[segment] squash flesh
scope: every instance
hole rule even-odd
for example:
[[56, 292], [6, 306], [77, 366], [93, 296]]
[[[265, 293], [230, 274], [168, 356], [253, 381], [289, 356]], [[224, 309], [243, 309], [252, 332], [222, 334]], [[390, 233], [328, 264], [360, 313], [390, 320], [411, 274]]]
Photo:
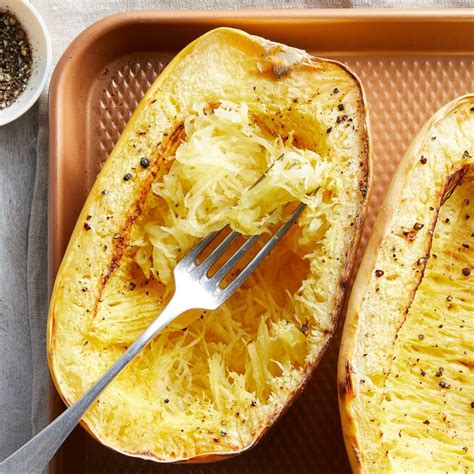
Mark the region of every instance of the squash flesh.
[[[358, 472], [432, 472], [461, 470], [472, 462], [469, 446], [473, 444], [473, 413], [470, 403], [474, 396], [470, 369], [465, 366], [466, 358], [472, 362], [472, 277], [463, 276], [462, 269], [472, 266], [470, 216], [467, 220], [465, 199], [472, 200], [472, 165], [474, 128], [473, 97], [467, 96], [445, 106], [429, 121], [416, 137], [399, 166], [377, 221], [357, 278], [349, 304], [339, 358], [340, 404], [346, 444], [354, 470]], [[441, 366], [445, 377], [452, 378], [452, 383], [437, 374]], [[446, 382], [451, 388], [440, 386], [438, 382]], [[450, 295], [454, 298], [450, 303], [446, 298]]]
[[[208, 34], [163, 73], [144, 98], [98, 178], [76, 228], [53, 292], [49, 330], [50, 365], [60, 392], [68, 403], [76, 399], [113, 363], [165, 305], [174, 289], [168, 272], [184, 252], [210, 230], [240, 223], [239, 217], [252, 208], [247, 201], [238, 214], [228, 213], [228, 208], [270, 164], [274, 173], [280, 164], [292, 165], [289, 182], [269, 176], [271, 184], [261, 198], [259, 219], [246, 218], [247, 233], [264, 233], [273, 222], [265, 219], [269, 209], [284, 202], [308, 201], [308, 209], [286, 238], [230, 301], [214, 312], [192, 311], [182, 316], [143, 351], [89, 410], [84, 423], [102, 443], [128, 454], [163, 461], [176, 461], [238, 452], [253, 445], [300, 388], [330, 339], [342, 300], [341, 279], [346, 280], [353, 252], [352, 243], [357, 239], [365, 208], [364, 198], [367, 187], [367, 165], [363, 99], [356, 81], [339, 66], [315, 61], [295, 50], [289, 56], [300, 58], [294, 72], [281, 79], [271, 72], [267, 55], [275, 46], [238, 31], [224, 29]], [[206, 181], [205, 191], [217, 189], [208, 204], [223, 203], [217, 210], [224, 214], [218, 223], [206, 220], [205, 207], [193, 207], [188, 187], [203, 183], [186, 179], [186, 168], [179, 169], [178, 158], [196, 143], [196, 135], [203, 131], [223, 105], [222, 96], [234, 112], [245, 105], [251, 113], [242, 127], [254, 127], [250, 146], [258, 139], [261, 145], [239, 170], [244, 182], [226, 181], [220, 175]], [[191, 179], [206, 173], [209, 158], [239, 130], [216, 128], [223, 143], [205, 138]], [[303, 187], [295, 186], [292, 174], [301, 165], [304, 171]], [[336, 127], [338, 104], [344, 102], [346, 119]], [[220, 157], [220, 164], [233, 164], [228, 149]], [[150, 157], [150, 169], [140, 169], [141, 156]], [[182, 223], [171, 226], [177, 203]], [[293, 156], [293, 162], [276, 159], [282, 151]], [[174, 232], [170, 241], [165, 241], [166, 228]], [[126, 173], [132, 174], [132, 180], [122, 181]], [[199, 112], [203, 102], [206, 114]]]
[[[117, 394], [104, 394], [100, 400], [101, 414], [109, 413], [100, 423], [115, 439], [120, 432], [120, 441], [132, 450], [142, 450], [142, 437], [152, 436], [148, 427], [144, 433], [137, 432], [136, 427], [142, 419], [147, 419], [158, 442], [150, 447], [160, 454], [163, 439], [174, 441], [165, 443], [172, 456], [186, 457], [202, 453], [237, 450], [244, 444], [250, 444], [254, 433], [261, 428], [262, 418], [270, 416], [273, 410], [298, 388], [305, 369], [322, 349], [332, 328], [331, 308], [335, 301], [328, 296], [337, 293], [339, 283], [332, 273], [342, 271], [331, 265], [322, 265], [321, 260], [339, 259], [339, 265], [343, 264], [344, 234], [339, 232], [341, 228], [329, 223], [342, 221], [348, 216], [355, 220], [351, 203], [344, 196], [344, 180], [335, 181], [331, 177], [341, 170], [340, 161], [330, 165], [322, 178], [314, 171], [315, 184], [307, 191], [314, 192], [316, 184], [327, 193], [324, 203], [321, 192], [312, 197], [304, 194], [312, 209], [304, 214], [295, 228], [231, 300], [213, 312], [192, 311], [172, 323], [166, 334], [158, 336], [123, 376], [122, 386], [117, 386], [117, 392], [133, 393], [130, 410], [117, 404]], [[89, 333], [85, 335], [89, 354], [95, 350], [97, 358], [113, 348], [113, 360], [144, 330], [168, 300], [173, 290], [172, 281], [150, 287], [145, 269], [136, 267], [137, 256], [134, 237], [143, 238], [143, 229], [151, 224], [145, 218], [138, 221], [131, 232], [131, 249], [118, 271], [108, 282]], [[149, 201], [145, 204], [143, 216], [152, 216], [152, 226], [175, 205], [152, 192], [161, 181], [155, 181]], [[173, 250], [184, 253], [199, 239], [188, 229], [184, 236], [185, 244], [174, 242]], [[267, 197], [267, 206], [274, 204], [270, 201], [278, 190], [275, 185]], [[263, 160], [256, 174], [261, 175], [270, 165]], [[129, 290], [130, 273], [136, 274], [134, 291]], [[217, 228], [236, 223], [230, 215]], [[123, 295], [116, 291], [116, 279], [122, 280]], [[324, 224], [311, 231], [310, 226], [314, 219]], [[128, 295], [139, 292], [143, 298], [134, 298], [132, 305]], [[255, 182], [254, 174], [247, 173], [247, 184]], [[204, 236], [216, 228], [208, 225], [202, 232]], [[245, 176], [248, 166], [238, 171]], [[331, 256], [326, 245], [331, 242]], [[121, 274], [126, 265], [131, 269]]]
[[472, 297], [474, 286], [472, 278], [463, 274], [462, 270], [470, 267], [474, 261], [474, 222], [469, 218], [472, 211], [471, 199], [474, 195], [474, 177], [469, 173], [441, 208], [434, 234], [431, 256], [427, 264], [423, 279], [407, 316], [407, 320], [400, 331], [394, 355], [395, 359], [384, 387], [385, 397], [381, 406], [381, 420], [382, 440], [388, 451], [391, 465], [394, 471], [403, 472], [409, 471], [415, 463], [420, 470], [451, 471], [455, 469], [469, 471], [474, 461], [474, 421], [471, 404], [474, 399], [474, 375], [472, 355], [474, 351], [474, 301]]
[[[246, 103], [237, 104], [226, 101], [218, 104], [214, 110], [205, 110], [205, 105], [198, 106], [196, 116], [190, 116], [185, 122], [184, 132], [185, 138], [178, 147], [174, 156], [168, 157], [171, 162], [169, 171], [162, 180], [153, 184], [152, 191], [156, 198], [155, 208], [149, 212], [156, 218], [145, 223], [136, 229], [138, 250], [135, 259], [147, 277], [153, 276], [166, 284], [170, 284], [172, 271], [179, 259], [201, 238], [228, 225], [234, 230], [245, 235], [258, 235], [269, 231], [271, 225], [279, 223], [282, 219], [285, 206], [291, 202], [303, 201], [314, 211], [322, 206], [322, 197], [315, 192], [323, 185], [327, 193], [332, 193], [330, 176], [335, 172], [336, 165], [312, 150], [297, 148], [297, 138], [290, 132], [284, 142], [281, 136], [274, 137], [259, 124], [259, 115], [254, 118]], [[309, 223], [307, 213], [304, 222], [306, 232], [293, 247], [304, 247], [324, 234], [324, 218], [313, 217]], [[256, 106], [253, 114], [260, 114], [260, 122], [268, 118]], [[336, 181], [334, 193], [341, 194]]]

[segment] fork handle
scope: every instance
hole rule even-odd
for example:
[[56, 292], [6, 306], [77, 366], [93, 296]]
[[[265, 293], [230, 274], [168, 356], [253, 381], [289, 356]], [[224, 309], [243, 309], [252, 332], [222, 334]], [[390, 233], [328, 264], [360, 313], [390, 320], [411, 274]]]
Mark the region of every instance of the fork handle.
[[109, 369], [101, 376], [97, 382], [84, 393], [81, 397], [50, 424], [28, 442], [0, 463], [0, 474], [15, 474], [22, 473], [29, 474], [42, 472], [64, 441], [79, 422], [88, 409], [101, 393], [110, 383], [148, 343], [156, 334], [164, 328], [179, 315], [189, 308], [184, 299], [180, 298], [180, 303], [174, 296], [162, 312], [153, 322]]

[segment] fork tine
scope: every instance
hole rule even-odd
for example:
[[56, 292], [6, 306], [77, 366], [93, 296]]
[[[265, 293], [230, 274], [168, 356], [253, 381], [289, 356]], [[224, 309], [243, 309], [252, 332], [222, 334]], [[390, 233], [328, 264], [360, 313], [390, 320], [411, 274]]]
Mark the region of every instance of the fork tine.
[[242, 259], [250, 248], [257, 242], [262, 235], [254, 235], [246, 240], [242, 245], [223, 265], [212, 277], [212, 281], [219, 281], [229, 273], [238, 261]]
[[[306, 206], [303, 202], [296, 209], [286, 223], [279, 228], [259, 251], [253, 259], [248, 263], [231, 283], [216, 295], [222, 304], [225, 300], [229, 297], [239, 288], [251, 273], [255, 270], [281, 239], [288, 231], [302, 213]], [[221, 271], [221, 269], [214, 275], [213, 279], [215, 279]], [[254, 236], [245, 243], [249, 242], [256, 237], [260, 236]]]
[[216, 231], [211, 233], [196, 244], [180, 261], [175, 268], [182, 267], [187, 267], [195, 261], [195, 260], [210, 243], [218, 235], [220, 231]]
[[218, 281], [225, 277], [232, 269], [245, 255], [250, 249], [259, 239], [262, 235], [256, 235], [247, 239], [237, 251], [230, 257], [228, 261], [224, 263], [222, 267], [216, 271], [212, 278], [213, 281]]
[[230, 246], [241, 234], [237, 231], [233, 231], [228, 234], [220, 244], [199, 264], [199, 274], [201, 275], [205, 274], [210, 267], [217, 261]]

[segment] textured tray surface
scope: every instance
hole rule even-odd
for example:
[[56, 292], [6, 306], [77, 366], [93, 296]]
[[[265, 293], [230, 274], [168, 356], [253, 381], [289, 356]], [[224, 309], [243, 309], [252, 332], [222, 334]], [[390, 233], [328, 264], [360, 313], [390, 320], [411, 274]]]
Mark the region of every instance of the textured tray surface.
[[[63, 459], [62, 469], [54, 472], [149, 473], [207, 473], [211, 474], [270, 473], [281, 474], [320, 472], [329, 473], [350, 472], [342, 439], [337, 405], [336, 382], [336, 365], [339, 334], [331, 345], [314, 378], [301, 397], [261, 443], [248, 453], [220, 463], [208, 465], [159, 465], [126, 457], [106, 449], [84, 433], [76, 433], [72, 442], [80, 443], [66, 449], [69, 453], [73, 451], [86, 465], [77, 472], [67, 458]], [[327, 55], [347, 63], [359, 76], [365, 88], [369, 106], [372, 136], [373, 175], [374, 181], [369, 214], [359, 253], [359, 258], [363, 251], [378, 208], [381, 203], [393, 172], [413, 136], [428, 117], [443, 104], [459, 95], [474, 91], [474, 55], [373, 55], [369, 53], [353, 55], [349, 52], [344, 55], [339, 54]], [[120, 133], [142, 95], [173, 54], [160, 52], [133, 54], [123, 56], [107, 64], [90, 90], [88, 100], [89, 121], [96, 125], [90, 128], [86, 138], [85, 187], [90, 186], [98, 169], [112, 149]]]

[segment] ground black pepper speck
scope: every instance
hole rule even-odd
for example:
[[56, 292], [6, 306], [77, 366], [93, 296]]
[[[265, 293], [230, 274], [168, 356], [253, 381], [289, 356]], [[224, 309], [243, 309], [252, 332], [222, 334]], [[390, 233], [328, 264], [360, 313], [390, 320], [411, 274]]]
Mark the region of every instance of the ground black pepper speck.
[[149, 167], [150, 166], [150, 162], [148, 158], [144, 157], [142, 157], [140, 161], [140, 165], [145, 169]]
[[30, 45], [26, 34], [21, 25], [14, 16], [7, 12], [0, 12], [0, 110], [10, 106], [26, 88], [32, 71], [32, 54]]

